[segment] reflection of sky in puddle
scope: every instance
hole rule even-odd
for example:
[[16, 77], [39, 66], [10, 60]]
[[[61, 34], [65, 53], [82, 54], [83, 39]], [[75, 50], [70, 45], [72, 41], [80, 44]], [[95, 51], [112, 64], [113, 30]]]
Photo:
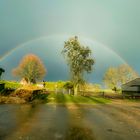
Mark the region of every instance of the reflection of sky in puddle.
[[[40, 140], [53, 139], [51, 140], [59, 139], [57, 140], [61, 139], [72, 140], [73, 138], [80, 139], [81, 140], [86, 138], [88, 140], [88, 136], [91, 139], [92, 130], [85, 125], [83, 124], [82, 119], [80, 116], [82, 115], [80, 110], [78, 108], [73, 110], [74, 109], [69, 109], [65, 106], [47, 105], [40, 105], [36, 106], [30, 105], [10, 105], [12, 106], [5, 105], [5, 109], [12, 108], [6, 113], [3, 112], [4, 119], [1, 115], [0, 121], [1, 127], [1, 133], [0, 137], [3, 139], [9, 140], [22, 139]], [[8, 125], [7, 123], [8, 120]], [[7, 124], [6, 126], [4, 125]]]

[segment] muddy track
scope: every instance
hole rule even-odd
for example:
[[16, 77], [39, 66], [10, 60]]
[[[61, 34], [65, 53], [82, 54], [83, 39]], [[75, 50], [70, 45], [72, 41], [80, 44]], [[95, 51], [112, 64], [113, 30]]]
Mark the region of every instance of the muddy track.
[[115, 102], [110, 103], [112, 104], [100, 105], [102, 104], [94, 105], [80, 105], [76, 104], [68, 105], [40, 105], [36, 106], [24, 105], [18, 106], [14, 105], [8, 106], [10, 105], [5, 105], [0, 107], [0, 122], [0, 140], [139, 140], [140, 138], [140, 108], [139, 110], [140, 105], [139, 103], [135, 104]]

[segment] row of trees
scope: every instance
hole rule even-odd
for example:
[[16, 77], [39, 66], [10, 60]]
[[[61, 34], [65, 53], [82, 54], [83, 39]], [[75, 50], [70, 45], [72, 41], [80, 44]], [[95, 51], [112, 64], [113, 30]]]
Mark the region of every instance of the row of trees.
[[[64, 47], [62, 51], [62, 53], [66, 59], [68, 65], [70, 69], [71, 81], [72, 84], [74, 89], [74, 93], [76, 96], [78, 92], [78, 88], [80, 84], [84, 84], [85, 83], [84, 76], [85, 73], [90, 73], [92, 70], [93, 66], [95, 62], [91, 55], [91, 51], [89, 48], [89, 47], [82, 46], [78, 40], [78, 37], [73, 37], [75, 38], [70, 38], [69, 40], [65, 42]], [[45, 76], [46, 72], [45, 66], [44, 65], [40, 59], [40, 58], [33, 54], [28, 54], [30, 55], [27, 55], [23, 58], [18, 66], [18, 67], [13, 70], [13, 74], [18, 77], [26, 79], [27, 82], [30, 83], [36, 83], [36, 81], [41, 79]]]

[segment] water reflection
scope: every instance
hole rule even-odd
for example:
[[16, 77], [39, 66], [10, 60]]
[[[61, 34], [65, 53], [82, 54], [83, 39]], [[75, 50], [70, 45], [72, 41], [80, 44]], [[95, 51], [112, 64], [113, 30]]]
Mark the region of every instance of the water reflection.
[[93, 133], [93, 131], [89, 128], [87, 128], [83, 126], [84, 127], [75, 126], [71, 126], [70, 129], [69, 129], [65, 139], [68, 140], [94, 140]]
[[0, 140], [52, 140], [82, 140], [92, 140], [93, 138], [92, 134], [92, 130], [86, 127], [82, 126], [81, 127], [82, 123], [81, 124], [82, 120], [79, 116], [83, 116], [82, 115], [78, 109], [68, 108], [66, 106], [46, 105], [32, 105], [28, 104], [26, 105], [1, 105], [0, 108]]

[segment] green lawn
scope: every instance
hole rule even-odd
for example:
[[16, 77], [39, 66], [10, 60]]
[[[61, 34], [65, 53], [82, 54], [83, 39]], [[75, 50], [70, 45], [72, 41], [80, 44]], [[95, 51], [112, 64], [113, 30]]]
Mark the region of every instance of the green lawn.
[[57, 93], [59, 94], [49, 94], [47, 98], [47, 103], [60, 103], [65, 104], [69, 103], [80, 104], [105, 104], [111, 102], [111, 100], [99, 97], [88, 97], [80, 96], [76, 96], [65, 94]]

